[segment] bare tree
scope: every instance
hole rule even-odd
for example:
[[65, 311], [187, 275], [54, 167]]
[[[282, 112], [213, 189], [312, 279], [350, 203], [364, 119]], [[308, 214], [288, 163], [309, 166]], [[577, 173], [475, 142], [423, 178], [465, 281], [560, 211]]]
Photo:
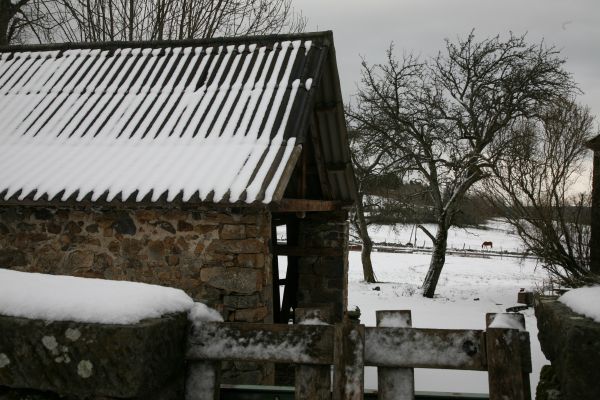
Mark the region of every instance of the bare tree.
[[50, 15], [46, 13], [47, 2], [52, 0], [0, 0], [0, 46], [34, 41], [41, 42], [47, 41], [50, 33], [55, 26]]
[[537, 120], [525, 121], [513, 127], [510, 133], [515, 137], [494, 167], [494, 178], [486, 183], [484, 192], [493, 204], [499, 208], [514, 227], [525, 244], [526, 250], [539, 258], [543, 267], [564, 284], [577, 286], [591, 281], [600, 282], [600, 277], [592, 275], [590, 269], [590, 195], [585, 193], [577, 195], [573, 193], [573, 184], [578, 180], [587, 151], [585, 144], [592, 134], [593, 118], [588, 109], [580, 106], [571, 101], [560, 101], [547, 108]]
[[429, 269], [423, 284], [423, 296], [433, 297], [445, 260], [448, 232], [467, 193], [474, 185], [489, 176], [491, 169], [503, 153], [506, 141], [512, 138], [504, 133], [519, 120], [534, 115], [540, 107], [558, 96], [564, 96], [572, 91], [574, 87], [570, 75], [562, 69], [564, 61], [555, 48], [528, 44], [523, 36], [510, 35], [504, 41], [499, 36], [478, 41], [472, 33], [464, 39], [459, 39], [454, 43], [447, 40], [444, 51], [432, 60], [420, 63], [408, 55], [398, 62], [390, 47], [386, 63], [373, 66], [363, 65], [362, 86], [358, 90], [356, 106], [350, 109], [349, 115], [376, 135], [383, 135], [389, 146], [410, 164], [410, 174], [425, 182], [433, 207], [438, 232], [433, 233], [422, 227], [423, 231], [431, 238], [434, 246]]
[[[372, 195], [375, 188], [381, 188], [383, 178], [387, 176], [401, 177], [402, 171], [402, 165], [396, 157], [397, 155], [390, 151], [386, 142], [381, 140], [381, 136], [374, 137], [367, 132], [361, 130], [359, 125], [349, 131], [349, 135], [352, 160], [357, 182], [357, 198], [355, 207], [350, 220], [362, 243], [361, 256], [364, 281], [371, 283], [377, 282], [371, 259], [373, 243], [368, 231], [373, 214], [379, 214], [388, 206], [390, 201], [381, 197]], [[348, 123], [352, 127], [352, 122]]]
[[53, 39], [61, 41], [121, 41], [208, 38], [219, 36], [237, 36], [300, 31], [304, 29], [306, 22], [304, 18], [292, 8], [291, 0], [117, 0], [55, 0], [46, 8], [58, 26]]

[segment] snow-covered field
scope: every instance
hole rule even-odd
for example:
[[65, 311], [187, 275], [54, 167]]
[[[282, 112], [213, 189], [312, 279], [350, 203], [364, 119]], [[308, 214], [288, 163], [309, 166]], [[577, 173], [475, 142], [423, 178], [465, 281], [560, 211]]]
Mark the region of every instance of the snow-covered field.
[[[485, 314], [489, 312], [505, 312], [506, 308], [516, 305], [517, 295], [520, 288], [533, 289], [541, 285], [546, 276], [544, 272], [535, 268], [535, 260], [520, 261], [514, 258], [480, 258], [448, 256], [438, 287], [435, 299], [424, 299], [418, 290], [428, 268], [430, 255], [423, 254], [374, 253], [372, 258], [376, 275], [381, 283], [369, 284], [362, 282], [362, 270], [359, 252], [350, 252], [349, 289], [349, 309], [358, 306], [361, 311], [361, 322], [368, 326], [375, 326], [375, 311], [409, 309], [412, 313], [414, 327], [430, 328], [485, 329]], [[488, 393], [486, 372], [435, 370], [420, 369], [415, 372], [416, 390], [473, 393]], [[531, 376], [532, 392], [538, 383], [541, 366], [548, 363], [541, 351], [537, 337], [536, 321], [532, 308], [522, 312], [525, 316], [527, 329], [530, 333], [533, 367]], [[365, 389], [375, 389], [377, 385], [376, 369], [367, 367], [365, 379]]]
[[[487, 241], [493, 242], [493, 249], [500, 251], [519, 252], [523, 251], [521, 240], [515, 233], [513, 228], [507, 223], [500, 219], [493, 219], [480, 228], [464, 228], [452, 227], [449, 232], [448, 243], [448, 247], [452, 249], [470, 249], [474, 250], [481, 249], [482, 242]], [[411, 224], [397, 224], [395, 225], [373, 225], [369, 227], [369, 232], [373, 241], [378, 243], [383, 242], [398, 244], [415, 243], [414, 235], [416, 230], [417, 234], [416, 245], [419, 247], [431, 247], [432, 243], [428, 236], [420, 229], [415, 229], [415, 226]], [[424, 224], [422, 225], [433, 234], [437, 231], [435, 224]]]

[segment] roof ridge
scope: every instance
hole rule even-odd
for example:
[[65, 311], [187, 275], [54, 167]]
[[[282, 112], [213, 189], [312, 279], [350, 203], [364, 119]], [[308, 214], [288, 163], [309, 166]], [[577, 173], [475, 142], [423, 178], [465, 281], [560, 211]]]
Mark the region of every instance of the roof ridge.
[[72, 50], [73, 49], [114, 49], [126, 47], [145, 48], [179, 47], [230, 45], [249, 43], [254, 44], [271, 44], [279, 41], [294, 40], [316, 40], [323, 44], [328, 44], [332, 42], [333, 35], [332, 31], [318, 31], [310, 32], [248, 36], [222, 37], [203, 39], [163, 40], [133, 41], [86, 42], [73, 42], [42, 44], [32, 44], [0, 46], [0, 53], [32, 51]]

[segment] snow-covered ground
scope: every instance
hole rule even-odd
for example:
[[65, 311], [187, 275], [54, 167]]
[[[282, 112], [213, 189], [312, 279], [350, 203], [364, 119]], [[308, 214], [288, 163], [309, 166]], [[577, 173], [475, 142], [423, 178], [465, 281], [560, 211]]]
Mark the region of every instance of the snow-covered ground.
[[[422, 298], [419, 288], [429, 267], [430, 255], [422, 253], [395, 253], [373, 252], [372, 257], [375, 273], [380, 283], [367, 284], [362, 281], [362, 268], [359, 251], [349, 253], [349, 310], [357, 306], [361, 309], [361, 322], [368, 326], [375, 326], [375, 310], [412, 310], [413, 327], [457, 329], [485, 329], [485, 313], [500, 313], [517, 304], [518, 290], [540, 288], [548, 277], [541, 268], [536, 268], [536, 260], [494, 256], [486, 258], [448, 255], [434, 299]], [[415, 374], [416, 390], [471, 393], [488, 393], [487, 372], [418, 369]], [[521, 242], [507, 223], [500, 220], [492, 220], [482, 229], [472, 229], [452, 228], [449, 238], [449, 247], [480, 249], [482, 241], [493, 241], [495, 250], [522, 251]], [[541, 351], [537, 336], [537, 324], [532, 308], [521, 312], [525, 315], [526, 327], [530, 334], [533, 370], [531, 377], [531, 387], [534, 394], [542, 365], [549, 364]], [[373, 240], [377, 242], [404, 243], [409, 241], [412, 225], [372, 227]], [[365, 389], [377, 389], [376, 369], [368, 367], [365, 373]], [[425, 235], [419, 230], [417, 243], [420, 247], [425, 239], [425, 246], [431, 246]], [[280, 277], [285, 276], [285, 258], [280, 256]], [[277, 237], [285, 238], [285, 230], [280, 230]], [[427, 225], [428, 229], [435, 230], [434, 225]]]
[[[430, 256], [425, 254], [374, 253], [372, 258], [375, 272], [380, 283], [368, 284], [362, 282], [362, 270], [359, 252], [349, 252], [349, 309], [358, 306], [361, 311], [361, 322], [368, 326], [375, 326], [375, 310], [412, 310], [413, 326], [424, 328], [485, 329], [485, 314], [489, 312], [505, 312], [506, 308], [516, 305], [518, 291], [522, 288], [531, 289], [541, 286], [547, 275], [531, 260], [520, 261], [514, 258], [480, 258], [448, 256], [438, 287], [435, 299], [426, 299], [421, 296], [419, 288], [428, 268]], [[487, 372], [435, 370], [418, 369], [415, 374], [416, 390], [473, 393], [488, 393]], [[533, 368], [531, 376], [532, 392], [538, 383], [541, 366], [548, 363], [541, 351], [537, 336], [536, 320], [532, 308], [522, 312], [525, 316], [527, 329], [530, 333]], [[365, 389], [375, 389], [377, 384], [376, 370], [368, 367], [365, 376]]]
[[[481, 246], [484, 241], [489, 241], [493, 242], [493, 249], [499, 251], [519, 252], [523, 251], [522, 242], [511, 226], [501, 219], [493, 219], [480, 228], [464, 228], [452, 227], [449, 232], [448, 243], [448, 247], [454, 249], [470, 249], [474, 250], [481, 249]], [[373, 241], [378, 243], [383, 242], [398, 244], [415, 243], [415, 230], [417, 235], [416, 244], [419, 247], [431, 247], [432, 243], [428, 236], [420, 229], [415, 229], [415, 225], [409, 224], [398, 224], [394, 225], [373, 225], [369, 227], [369, 232]], [[434, 235], [437, 230], [435, 224], [424, 224], [422, 225]]]

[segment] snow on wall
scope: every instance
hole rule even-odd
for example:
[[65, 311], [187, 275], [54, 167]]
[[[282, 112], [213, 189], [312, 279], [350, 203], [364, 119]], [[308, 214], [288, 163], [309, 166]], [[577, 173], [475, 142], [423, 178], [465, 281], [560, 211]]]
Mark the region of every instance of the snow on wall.
[[290, 115], [299, 93], [310, 91], [313, 78], [302, 76], [303, 68], [299, 68], [311, 47], [310, 43], [297, 40], [278, 42], [268, 45], [156, 48], [120, 48], [113, 51], [97, 49], [76, 49], [61, 51], [2, 53], [0, 59], [0, 119], [3, 123], [0, 139], [0, 198], [8, 199], [15, 195], [22, 199], [31, 194], [36, 200], [45, 195], [64, 201], [74, 195], [79, 202], [91, 193], [92, 202], [107, 194], [106, 200], [111, 201], [118, 195], [124, 200], [134, 195], [137, 202], [149, 195], [154, 202], [166, 192], [169, 202], [180, 194], [185, 202], [197, 193], [201, 200], [238, 202], [270, 202], [295, 145], [295, 138], [283, 135], [291, 121]]
[[61, 276], [14, 271], [0, 268], [0, 315], [52, 321], [70, 321], [112, 324], [132, 324], [148, 318], [156, 318], [169, 313], [185, 312], [191, 309], [194, 304], [192, 299], [181, 290], [162, 286], [131, 282]]
[[585, 287], [571, 290], [562, 295], [559, 299], [559, 301], [566, 305], [575, 312], [587, 316], [600, 324], [600, 286], [594, 286], [592, 287]]

